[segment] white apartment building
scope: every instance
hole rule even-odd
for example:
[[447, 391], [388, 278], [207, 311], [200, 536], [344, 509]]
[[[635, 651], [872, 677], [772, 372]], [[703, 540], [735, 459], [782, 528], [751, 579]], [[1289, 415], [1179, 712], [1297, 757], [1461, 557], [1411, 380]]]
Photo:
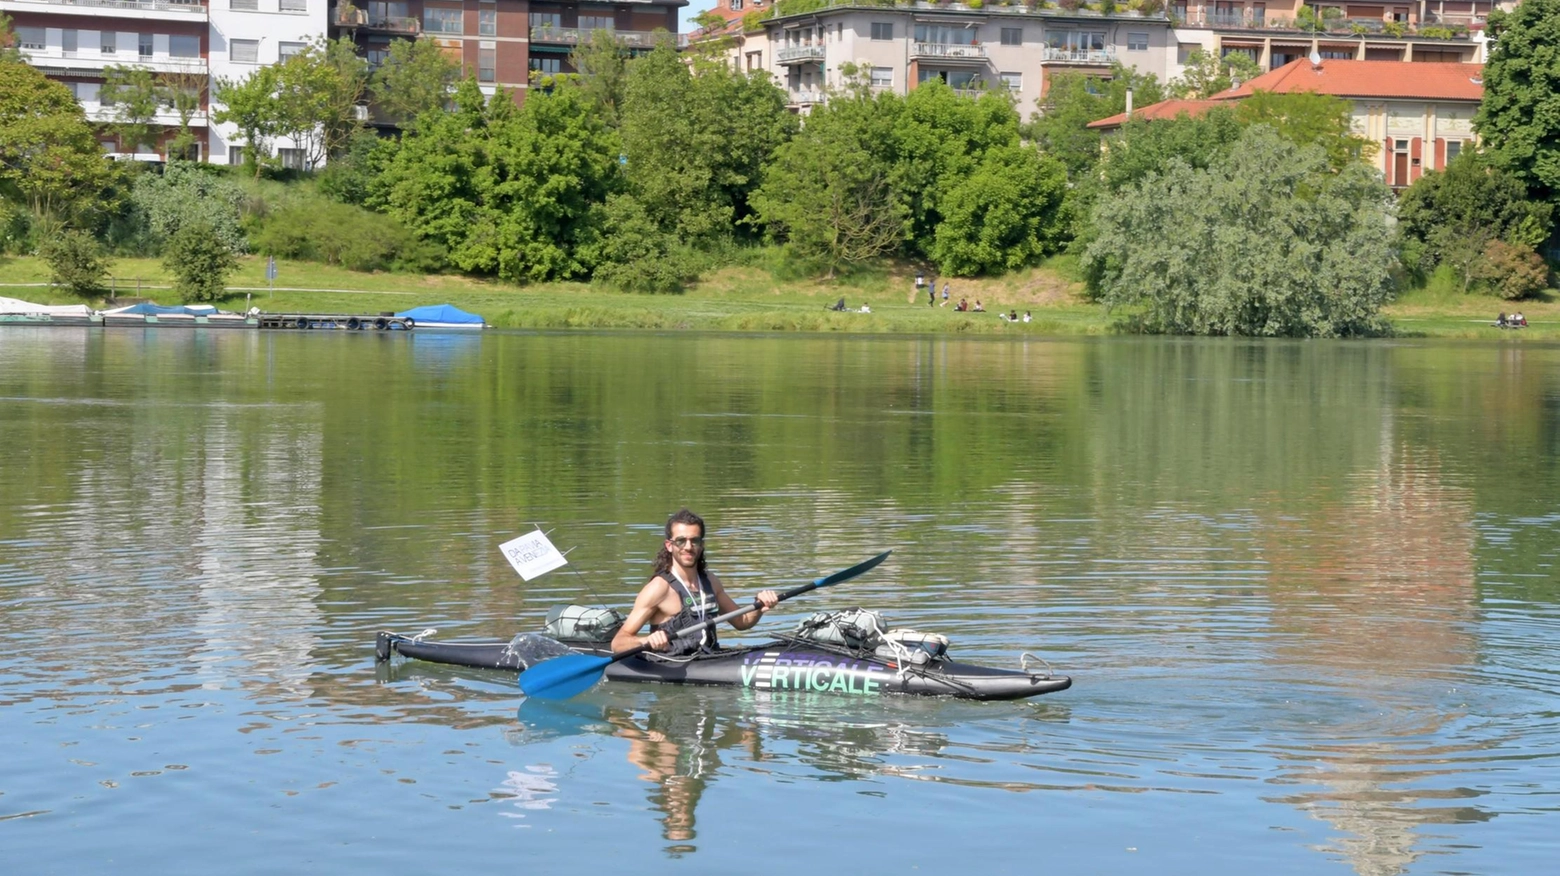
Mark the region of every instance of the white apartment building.
[[[202, 93], [200, 109], [189, 120], [201, 159], [226, 164], [241, 156], [242, 145], [232, 127], [212, 124], [211, 87], [217, 78], [243, 78], [263, 64], [272, 64], [326, 32], [327, 0], [0, 0], [0, 10], [11, 18], [21, 52], [29, 63], [72, 90], [92, 122], [114, 122], [114, 108], [101, 104], [100, 93], [106, 69], [114, 66], [141, 67], [161, 75], [178, 77]], [[179, 125], [178, 114], [164, 106], [153, 120], [165, 129], [153, 143], [127, 144], [106, 133], [102, 141], [106, 153], [148, 160], [163, 158], [166, 142]], [[300, 158], [295, 143], [276, 143], [285, 161]]]
[[953, 4], [920, 3], [891, 7], [839, 5], [809, 13], [768, 19], [761, 30], [738, 35], [733, 51], [744, 70], [768, 70], [786, 91], [792, 106], [802, 112], [826, 99], [826, 90], [844, 83], [841, 65], [853, 65], [876, 89], [902, 94], [921, 83], [935, 78], [962, 92], [974, 95], [986, 90], [1005, 89], [1013, 95], [1023, 118], [1036, 112], [1049, 76], [1059, 70], [1106, 74], [1114, 61], [1164, 77], [1176, 60], [1177, 47], [1168, 17], [1124, 11], [1108, 15], [1082, 10], [1070, 12], [1056, 8], [1032, 10], [1024, 6], [985, 6], [976, 10]]

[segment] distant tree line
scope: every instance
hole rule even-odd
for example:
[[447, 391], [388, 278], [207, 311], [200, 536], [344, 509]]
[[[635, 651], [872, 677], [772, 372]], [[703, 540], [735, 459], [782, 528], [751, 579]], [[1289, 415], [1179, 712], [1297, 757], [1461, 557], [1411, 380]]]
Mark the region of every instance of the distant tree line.
[[[575, 73], [536, 78], [520, 106], [508, 92], [487, 96], [430, 41], [397, 41], [385, 63], [372, 70], [346, 41], [321, 42], [242, 81], [217, 81], [215, 121], [235, 124], [247, 143], [243, 173], [179, 161], [156, 174], [101, 160], [93, 129], [68, 91], [7, 54], [0, 63], [0, 247], [44, 253], [83, 292], [104, 251], [198, 262], [206, 277], [249, 249], [365, 269], [454, 270], [517, 282], [587, 280], [631, 291], [676, 292], [713, 266], [778, 254], [785, 269], [828, 276], [883, 259], [913, 260], [952, 276], [999, 274], [1066, 252], [1077, 256], [1089, 294], [1144, 331], [1283, 336], [1368, 334], [1383, 330], [1377, 312], [1404, 284], [1449, 275], [1466, 291], [1522, 298], [1549, 285], [1539, 249], [1553, 234], [1553, 204], [1560, 195], [1560, 99], [1534, 75], [1535, 65], [1560, 78], [1560, 0], [1527, 0], [1516, 12], [1491, 16], [1498, 47], [1484, 73], [1486, 97], [1475, 123], [1485, 142], [1395, 198], [1368, 162], [1374, 145], [1352, 134], [1348, 102], [1314, 94], [1256, 96], [1196, 118], [1127, 122], [1104, 148], [1088, 123], [1124, 110], [1129, 89], [1139, 107], [1169, 96], [1202, 97], [1256, 74], [1246, 58], [1197, 55], [1182, 78], [1166, 83], [1118, 66], [1108, 78], [1053, 74], [1041, 112], [1026, 123], [1004, 90], [967, 95], [931, 81], [902, 96], [869, 88], [866, 72], [846, 65], [829, 101], [799, 119], [766, 74], [737, 71], [713, 54], [678, 53], [670, 40], [640, 56], [600, 31], [574, 52]], [[155, 108], [188, 106], [189, 84], [117, 69], [107, 81], [122, 141], [144, 141]], [[285, 137], [323, 169], [299, 185], [260, 184], [300, 176], [278, 166], [273, 145]], [[400, 132], [382, 137], [361, 118], [367, 105]], [[218, 296], [222, 284], [192, 284], [185, 295]]]

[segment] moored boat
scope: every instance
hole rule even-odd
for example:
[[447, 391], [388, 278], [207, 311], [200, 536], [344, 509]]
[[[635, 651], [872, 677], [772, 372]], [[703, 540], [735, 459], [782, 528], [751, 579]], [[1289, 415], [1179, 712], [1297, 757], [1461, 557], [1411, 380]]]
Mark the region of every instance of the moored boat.
[[[1069, 688], [1071, 678], [1023, 668], [1012, 670], [958, 662], [942, 657], [928, 659], [909, 650], [896, 657], [873, 651], [784, 636], [767, 643], [678, 658], [642, 654], [606, 666], [605, 677], [610, 681], [740, 687], [757, 690], [828, 692], [860, 696], [900, 694], [983, 700], [1019, 700]], [[381, 631], [376, 640], [376, 657], [382, 662], [396, 655], [435, 663], [524, 672], [529, 665], [568, 651], [603, 656], [612, 653], [602, 645], [572, 642], [552, 650], [516, 646], [527, 635], [510, 642], [446, 643]], [[554, 641], [530, 634], [544, 642]]]
[[483, 317], [467, 312], [448, 304], [415, 307], [409, 310], [396, 313], [396, 317], [412, 320], [418, 330], [481, 330], [488, 327]]
[[0, 297], [0, 324], [71, 326], [85, 326], [101, 324], [101, 317], [85, 305], [42, 305], [11, 298]]

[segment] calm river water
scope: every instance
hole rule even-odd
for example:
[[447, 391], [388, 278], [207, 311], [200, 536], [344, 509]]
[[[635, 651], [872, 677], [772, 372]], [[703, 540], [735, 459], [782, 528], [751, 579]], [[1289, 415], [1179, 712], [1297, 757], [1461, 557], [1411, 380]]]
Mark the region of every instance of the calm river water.
[[[614, 333], [373, 336], [8, 328], [0, 330], [0, 700], [7, 753], [0, 769], [0, 843], [7, 873], [541, 872], [838, 873], [1551, 873], [1560, 854], [1559, 708], [1560, 348], [1531, 344], [781, 337]], [[646, 576], [664, 516], [686, 503], [710, 519], [710, 560], [737, 595], [804, 582], [893, 547], [890, 563], [855, 581], [784, 605], [759, 628], [786, 629], [818, 608], [866, 605], [899, 624], [947, 633], [961, 659], [1009, 667], [1030, 650], [1076, 680], [1072, 690], [1014, 704], [605, 686], [563, 704], [523, 702], [511, 674], [372, 661], [374, 631], [438, 629], [437, 639], [508, 639], [561, 602], [627, 604]], [[525, 585], [496, 547], [535, 524], [549, 530], [572, 564]]]

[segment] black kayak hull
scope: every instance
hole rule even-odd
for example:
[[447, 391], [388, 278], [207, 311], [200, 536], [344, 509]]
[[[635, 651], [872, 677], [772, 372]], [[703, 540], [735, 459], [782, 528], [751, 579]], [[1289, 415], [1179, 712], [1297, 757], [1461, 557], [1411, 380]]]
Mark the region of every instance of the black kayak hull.
[[[950, 697], [979, 700], [1009, 700], [1029, 698], [1070, 688], [1070, 677], [939, 660], [903, 669], [891, 660], [850, 653], [801, 641], [780, 640], [753, 647], [730, 649], [709, 655], [673, 660], [639, 655], [607, 666], [605, 677], [612, 681], [734, 687], [768, 691], [825, 692], [859, 696], [894, 694]], [[381, 661], [394, 654], [435, 663], [524, 672], [524, 662], [507, 643], [444, 643], [413, 639], [391, 633], [380, 633], [375, 651]], [[575, 647], [581, 652], [605, 655], [611, 652], [587, 647]]]

